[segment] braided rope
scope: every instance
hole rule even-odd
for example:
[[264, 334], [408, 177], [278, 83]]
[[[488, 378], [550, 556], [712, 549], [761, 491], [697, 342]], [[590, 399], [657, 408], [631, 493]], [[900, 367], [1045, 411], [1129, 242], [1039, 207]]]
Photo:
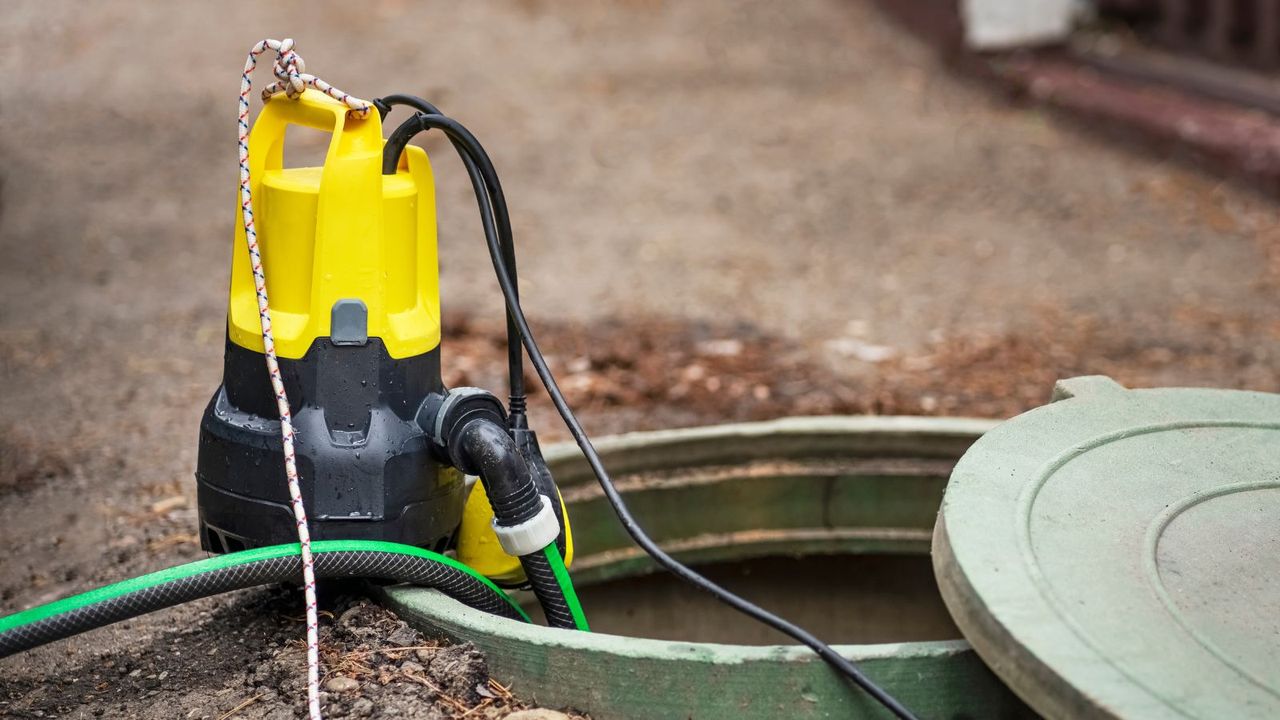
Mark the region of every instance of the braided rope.
[[312, 87], [347, 105], [356, 117], [365, 117], [373, 107], [369, 102], [353, 97], [312, 75], [304, 73], [305, 63], [293, 48], [294, 40], [287, 38], [283, 40], [265, 39], [256, 44], [249, 53], [242, 76], [239, 99], [238, 140], [242, 217], [257, 296], [266, 364], [278, 408], [286, 474], [301, 550], [306, 610], [308, 682], [308, 707], [311, 720], [320, 720], [318, 616], [314, 566], [307, 518], [299, 483], [290, 406], [280, 371], [275, 349], [265, 276], [254, 225], [249, 164], [249, 117], [251, 76], [260, 55], [269, 49], [277, 55], [272, 69], [277, 80], [263, 90], [264, 101], [281, 92], [291, 99], [298, 98], [307, 87]]

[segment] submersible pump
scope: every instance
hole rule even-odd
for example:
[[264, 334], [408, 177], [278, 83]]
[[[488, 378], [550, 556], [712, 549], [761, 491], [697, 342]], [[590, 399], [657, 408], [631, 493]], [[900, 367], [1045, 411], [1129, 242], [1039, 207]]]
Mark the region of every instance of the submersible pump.
[[[223, 378], [201, 418], [196, 476], [201, 546], [214, 556], [0, 618], [0, 657], [150, 611], [226, 591], [271, 582], [302, 582], [307, 597], [309, 710], [320, 718], [316, 578], [363, 578], [408, 582], [433, 587], [473, 607], [518, 621], [529, 617], [499, 586], [531, 588], [552, 627], [589, 629], [567, 569], [574, 552], [568, 515], [526, 415], [525, 354], [628, 534], [660, 566], [713, 597], [803, 643], [897, 717], [911, 718], [909, 711], [831, 647], [800, 627], [714, 584], [658, 548], [631, 514], [553, 376], [520, 304], [513, 237], [506, 199], [492, 161], [471, 131], [421, 98], [401, 94], [362, 101], [307, 73], [290, 40], [263, 40], [252, 49], [242, 77], [239, 111], [240, 188], [227, 317]], [[434, 175], [425, 151], [408, 144], [417, 134], [433, 130], [443, 133], [457, 152], [475, 192], [485, 238], [507, 313], [508, 402], [480, 388], [446, 388], [441, 380], [441, 330]], [[311, 128], [331, 135], [322, 167], [286, 168], [283, 143], [289, 127]], [[276, 52], [275, 81], [263, 91], [265, 106], [249, 130], [249, 88], [259, 54]], [[384, 140], [382, 123], [397, 105], [413, 112]]]

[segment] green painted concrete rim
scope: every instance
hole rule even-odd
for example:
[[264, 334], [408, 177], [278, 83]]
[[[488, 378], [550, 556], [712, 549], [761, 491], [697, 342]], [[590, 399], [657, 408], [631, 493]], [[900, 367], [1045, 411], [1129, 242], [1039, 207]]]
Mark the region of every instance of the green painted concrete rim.
[[[971, 442], [1000, 423], [996, 419], [906, 416], [814, 416], [679, 429], [634, 432], [603, 437], [593, 443], [611, 472], [610, 460], [617, 454], [674, 444], [703, 444], [714, 450], [703, 457], [710, 460], [736, 453], [742, 446], [761, 447], [760, 438], [825, 438], [855, 435], [911, 438], [940, 436], [968, 438]], [[503, 635], [533, 643], [552, 643], [564, 648], [604, 650], [630, 657], [675, 658], [695, 655], [720, 663], [735, 664], [754, 660], [819, 661], [812, 651], [801, 645], [754, 646], [669, 641], [573, 631], [526, 624], [478, 612], [433, 589], [404, 586], [385, 588], [382, 593], [398, 611], [402, 609], [424, 617], [448, 618], [469, 636], [473, 632]], [[853, 661], [897, 657], [903, 655], [938, 656], [968, 650], [969, 644], [962, 640], [950, 641], [832, 646]], [[583, 460], [580, 449], [571, 441], [547, 445], [543, 454], [558, 480], [566, 465]]]
[[[922, 444], [925, 440], [945, 448], [938, 455], [952, 457], [950, 446], [955, 443], [963, 444], [955, 458], [977, 438], [999, 425], [1001, 420], [977, 418], [905, 416], [804, 416], [767, 421], [624, 433], [594, 440], [593, 444], [615, 477], [641, 468], [648, 470], [723, 462], [730, 457], [748, 459], [769, 458], [780, 449], [835, 453], [841, 455], [855, 455], [863, 443], [929, 455], [933, 449]], [[580, 449], [572, 442], [550, 444], [543, 452], [561, 487], [596, 483], [595, 478], [583, 462]], [[649, 454], [655, 446], [661, 446], [671, 454], [656, 460]]]
[[[868, 696], [839, 677], [804, 646], [747, 646], [655, 640], [529, 625], [485, 615], [430, 589], [395, 587], [377, 590], [383, 601], [414, 627], [461, 642], [472, 642], [487, 655], [491, 672], [520, 691], [535, 695], [542, 706], [571, 707], [615, 720], [645, 720], [673, 717], [724, 720], [746, 718], [889, 718], [888, 712]], [[993, 675], [965, 640], [834, 646], [835, 650], [850, 660], [922, 718], [961, 717], [999, 717], [1008, 720], [1039, 718]]]
[[[478, 645], [489, 657], [492, 672], [551, 707], [568, 706], [625, 720], [686, 716], [707, 720], [747, 717], [778, 718], [889, 717], [872, 699], [838, 679], [809, 649], [799, 645], [744, 645], [664, 640], [554, 629], [486, 617], [430, 589], [394, 587], [378, 590], [384, 602], [418, 628]], [[884, 458], [927, 461], [925, 467], [944, 460], [936, 496], [894, 495], [901, 502], [938, 502], [949, 465], [998, 421], [962, 418], [892, 417], [809, 417], [678, 430], [633, 433], [600, 439], [595, 444], [615, 479], [627, 485], [628, 476], [668, 470], [704, 477], [741, 461], [794, 459], [799, 467], [811, 464], [861, 468]], [[869, 675], [923, 717], [1035, 717], [987, 668], [965, 640], [837, 645], [835, 650], [862, 666]], [[849, 517], [835, 535], [765, 540], [733, 557], [752, 557], [760, 554], [822, 551], [823, 543], [840, 552], [928, 553], [928, 536], [903, 538], [857, 537], [860, 519]], [[580, 511], [591, 506], [592, 526], [604, 523], [601, 502], [591, 491], [595, 484], [574, 444], [556, 444], [545, 449], [549, 465]], [[635, 558], [606, 559], [606, 565], [633, 563], [619, 577], [647, 572]], [[590, 550], [582, 540], [580, 560], [615, 547], [611, 543]], [[632, 485], [636, 501], [663, 488]], [[879, 482], [858, 469], [850, 483]], [[679, 557], [706, 560], [708, 553], [703, 549]], [[932, 509], [923, 519], [912, 519], [932, 526]], [[785, 476], [769, 479], [785, 485]]]

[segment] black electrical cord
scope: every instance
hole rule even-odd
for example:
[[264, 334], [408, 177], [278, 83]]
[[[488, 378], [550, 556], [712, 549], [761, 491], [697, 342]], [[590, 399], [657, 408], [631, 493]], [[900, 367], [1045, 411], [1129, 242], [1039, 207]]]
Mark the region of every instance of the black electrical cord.
[[[645, 533], [628, 509], [585, 431], [567, 403], [535, 339], [521, 307], [513, 279], [509, 272], [495, 226], [494, 216], [505, 209], [497, 210], [497, 205], [506, 203], [500, 194], [486, 196], [477, 192], [486, 240], [511, 322], [517, 327], [521, 341], [537, 373], [562, 419], [581, 450], [624, 528], [634, 541], [661, 566], [696, 588], [705, 592], [738, 611], [791, 637], [815, 651], [822, 659], [865, 691], [897, 717], [906, 720], [915, 720], [915, 716], [896, 699], [863, 673], [856, 665], [809, 632], [791, 622], [760, 607], [705, 578], [667, 554]], [[475, 137], [461, 124], [449, 117], [419, 113], [399, 126], [387, 141], [386, 152], [398, 154], [415, 134], [431, 129], [442, 129], [462, 155], [469, 172], [473, 164], [484, 179], [497, 176], [491, 161]], [[491, 198], [496, 208], [488, 207]]]
[[[468, 154], [451, 139], [470, 176], [477, 199], [484, 205], [492, 204], [502, 256], [511, 273], [512, 284], [518, 299], [518, 278], [512, 230], [504, 196], [496, 175], [483, 176]], [[526, 407], [527, 400], [524, 385], [523, 355], [520, 348], [519, 332], [512, 318], [507, 318], [508, 377], [509, 387], [509, 422], [513, 428], [527, 428]], [[407, 106], [427, 115], [443, 115], [436, 106], [419, 97], [403, 94], [393, 94], [371, 101], [384, 121], [392, 106]], [[384, 150], [383, 175], [395, 174], [404, 145], [394, 149], [390, 142]]]
[[[540, 491], [552, 499], [556, 517], [562, 528], [565, 524], [558, 491], [542, 457], [534, 432], [529, 428], [526, 413], [527, 402], [524, 386], [523, 354], [518, 329], [508, 313], [507, 325], [508, 380], [510, 390], [507, 417], [508, 428], [535, 471]], [[481, 213], [488, 207], [493, 211], [499, 243], [510, 274], [517, 299], [519, 295], [518, 277], [515, 271], [515, 254], [512, 230], [504, 196], [496, 172], [490, 172], [488, 181], [459, 142], [450, 138], [468, 173]], [[444, 116], [437, 107], [420, 97], [404, 94], [394, 94], [371, 100], [384, 121], [393, 106], [399, 105], [411, 107], [427, 115]], [[383, 174], [395, 174], [409, 135], [401, 141], [388, 141], [383, 151]], [[566, 537], [563, 532], [556, 544], [563, 558], [565, 551]], [[528, 583], [520, 583], [513, 587], [521, 587]]]

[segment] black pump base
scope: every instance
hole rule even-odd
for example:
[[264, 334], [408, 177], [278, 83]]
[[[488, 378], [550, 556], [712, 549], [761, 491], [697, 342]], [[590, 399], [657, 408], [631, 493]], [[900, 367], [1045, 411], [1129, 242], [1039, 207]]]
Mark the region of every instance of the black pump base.
[[[292, 407], [299, 478], [313, 539], [383, 540], [436, 549], [444, 548], [461, 519], [465, 495], [463, 475], [433, 459], [429, 439], [413, 418], [426, 395], [442, 392], [438, 349], [405, 359], [392, 359], [379, 339], [370, 337], [362, 346], [338, 345], [320, 337], [301, 360], [279, 359], [281, 371]], [[226, 342], [224, 382], [211, 399], [202, 419], [196, 476], [202, 549], [218, 553], [298, 541], [285, 473], [278, 414], [263, 354]]]

